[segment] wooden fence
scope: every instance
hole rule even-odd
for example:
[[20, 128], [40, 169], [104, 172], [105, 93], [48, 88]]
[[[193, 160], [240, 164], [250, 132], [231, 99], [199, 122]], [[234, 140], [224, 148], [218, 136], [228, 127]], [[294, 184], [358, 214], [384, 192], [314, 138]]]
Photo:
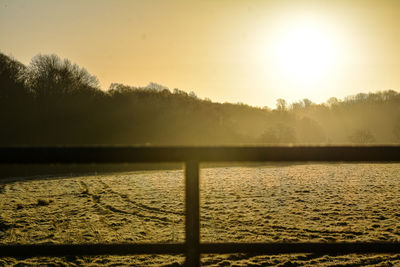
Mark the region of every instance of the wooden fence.
[[154, 147], [148, 146], [131, 147], [6, 147], [0, 148], [0, 164], [63, 164], [74, 163], [78, 164], [93, 163], [185, 162], [185, 243], [148, 244], [64, 244], [0, 245], [0, 256], [18, 257], [84, 255], [124, 255], [147, 254], [185, 254], [187, 266], [200, 266], [200, 257], [201, 253], [218, 254], [238, 253], [261, 254], [276, 254], [299, 253], [330, 254], [330, 255], [360, 253], [400, 253], [400, 242], [343, 242], [321, 243], [304, 242], [290, 243], [275, 242], [267, 243], [200, 243], [199, 181], [199, 162], [264, 162], [269, 161], [306, 162], [310, 161], [347, 162], [400, 162], [400, 146], [286, 146], [254, 147]]

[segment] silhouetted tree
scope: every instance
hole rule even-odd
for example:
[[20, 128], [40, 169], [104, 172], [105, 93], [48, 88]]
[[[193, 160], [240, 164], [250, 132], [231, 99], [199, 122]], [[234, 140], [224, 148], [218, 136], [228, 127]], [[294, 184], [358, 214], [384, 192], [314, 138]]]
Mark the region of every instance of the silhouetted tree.
[[24, 86], [24, 76], [26, 68], [24, 65], [1, 53], [0, 54], [0, 101], [6, 101], [6, 98], [14, 97], [20, 97], [28, 93]]
[[99, 84], [97, 78], [91, 75], [84, 69], [66, 59], [62, 60], [57, 55], [43, 55], [39, 54], [33, 58], [27, 70], [27, 84], [39, 98], [51, 96], [57, 96], [77, 93], [87, 90], [91, 90], [94, 88], [98, 88]]
[[278, 100], [277, 98], [276, 105], [276, 110], [280, 112], [286, 111], [287, 104], [286, 100], [279, 98]]
[[[111, 84], [108, 92], [100, 90], [96, 77], [66, 59], [62, 60], [56, 55], [39, 55], [33, 58], [31, 64], [27, 67], [15, 60], [0, 53], [0, 145], [46, 145], [129, 144], [190, 145], [245, 144], [262, 143], [266, 144], [305, 143], [322, 143], [328, 140], [332, 143], [343, 143], [400, 142], [400, 122], [399, 118], [400, 94], [392, 90], [351, 96], [341, 100], [330, 98], [327, 104], [316, 104], [305, 98], [292, 104], [288, 110], [286, 100], [278, 99], [276, 109], [254, 107], [241, 103], [215, 103], [208, 99], [202, 100], [195, 95], [175, 88], [172, 92], [162, 85], [151, 83], [145, 87], [136, 87], [115, 83]], [[351, 129], [360, 129], [350, 133]]]
[[371, 131], [367, 129], [357, 129], [349, 138], [352, 143], [360, 144], [364, 144], [371, 143], [375, 142], [375, 138]]
[[306, 108], [312, 105], [314, 103], [312, 101], [306, 98], [302, 100], [304, 108], [305, 107]]

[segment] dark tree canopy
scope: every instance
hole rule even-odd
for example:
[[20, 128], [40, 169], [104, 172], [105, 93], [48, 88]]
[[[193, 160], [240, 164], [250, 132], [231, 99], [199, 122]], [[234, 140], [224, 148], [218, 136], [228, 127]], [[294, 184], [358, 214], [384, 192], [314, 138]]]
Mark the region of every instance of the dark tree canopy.
[[277, 99], [277, 109], [259, 108], [240, 103], [215, 103], [208, 99], [199, 99], [194, 92], [188, 93], [179, 89], [171, 89], [156, 83], [150, 83], [145, 87], [133, 87], [113, 82], [107, 91], [101, 91], [97, 78], [82, 68], [66, 59], [62, 60], [56, 55], [35, 55], [28, 67], [0, 53], [0, 145], [47, 145], [130, 144], [185, 145], [285, 144], [290, 143], [302, 144], [392, 143], [400, 143], [400, 94], [393, 90], [350, 96], [342, 100], [331, 98], [326, 103], [316, 104], [305, 98], [290, 105], [283, 99]]
[[15, 60], [0, 53], [0, 84], [1, 88], [0, 93], [0, 101], [5, 98], [16, 97], [20, 97], [27, 92], [24, 86], [24, 76], [26, 69], [24, 65]]
[[28, 87], [39, 97], [58, 96], [62, 95], [75, 94], [86, 91], [90, 91], [94, 88], [99, 89], [99, 83], [96, 77], [91, 75], [84, 69], [66, 59], [62, 60], [57, 55], [43, 55], [39, 54], [33, 58], [27, 69], [26, 76], [26, 82]]

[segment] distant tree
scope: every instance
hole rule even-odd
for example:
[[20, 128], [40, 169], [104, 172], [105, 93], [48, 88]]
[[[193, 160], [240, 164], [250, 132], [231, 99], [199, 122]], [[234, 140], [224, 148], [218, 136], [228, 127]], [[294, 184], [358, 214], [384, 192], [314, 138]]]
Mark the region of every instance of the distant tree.
[[0, 54], [0, 99], [4, 100], [13, 97], [21, 97], [21, 95], [28, 93], [24, 86], [24, 75], [26, 67], [19, 62], [1, 53]]
[[196, 98], [197, 99], [198, 98], [195, 92], [191, 91], [189, 94], [190, 97], [192, 98]]
[[66, 59], [62, 60], [56, 55], [43, 55], [39, 54], [33, 58], [27, 70], [27, 81], [28, 85], [35, 93], [39, 97], [43, 97], [55, 95], [62, 95], [76, 93], [80, 91], [89, 90], [99, 87], [99, 83], [96, 77], [90, 74], [84, 69]]
[[118, 83], [111, 83], [108, 90], [108, 93], [113, 94], [120, 94], [127, 93], [131, 92], [131, 91], [136, 89], [136, 88], [129, 86]]
[[354, 101], [361, 102], [366, 101], [368, 98], [368, 94], [362, 93], [357, 94], [354, 98], [356, 100]]
[[174, 87], [173, 92], [174, 94], [184, 96], [188, 96], [188, 93], [182, 90], [175, 88]]
[[287, 125], [283, 123], [278, 123], [272, 127], [267, 128], [264, 132], [260, 137], [259, 140], [262, 143], [274, 144], [272, 143], [280, 144], [285, 144], [292, 143], [296, 142], [296, 134], [294, 128]]
[[302, 102], [300, 100], [299, 102], [295, 102], [290, 105], [290, 109], [293, 111], [297, 111], [303, 109], [304, 107]]
[[286, 111], [287, 105], [287, 104], [286, 100], [280, 98], [276, 100], [276, 110], [281, 112]]
[[312, 101], [306, 98], [302, 100], [304, 108], [306, 108], [312, 105], [314, 103]]
[[161, 91], [168, 90], [169, 92], [169, 88], [160, 84], [153, 82], [151, 82], [144, 88], [148, 89], [152, 89], [157, 91]]
[[349, 139], [352, 143], [359, 144], [375, 143], [375, 138], [371, 131], [367, 129], [358, 129], [354, 131], [354, 132], [350, 137], [349, 135]]
[[336, 97], [332, 97], [328, 99], [327, 102], [328, 106], [332, 107], [338, 105], [340, 103], [340, 99], [339, 101]]
[[399, 93], [393, 90], [389, 90], [382, 92], [383, 94], [383, 99], [387, 101], [389, 100], [396, 99], [394, 98], [399, 97]]

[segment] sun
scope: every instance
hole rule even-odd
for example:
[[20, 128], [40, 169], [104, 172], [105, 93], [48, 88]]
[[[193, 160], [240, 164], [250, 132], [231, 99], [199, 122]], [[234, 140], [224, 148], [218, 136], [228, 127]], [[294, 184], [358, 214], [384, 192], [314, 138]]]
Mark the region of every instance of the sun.
[[277, 41], [274, 51], [274, 57], [275, 65], [283, 79], [287, 79], [300, 84], [313, 84], [319, 82], [332, 72], [336, 66], [337, 60], [340, 55], [338, 41], [333, 32], [315, 23], [306, 23], [305, 22], [295, 24], [285, 28], [277, 37]]

